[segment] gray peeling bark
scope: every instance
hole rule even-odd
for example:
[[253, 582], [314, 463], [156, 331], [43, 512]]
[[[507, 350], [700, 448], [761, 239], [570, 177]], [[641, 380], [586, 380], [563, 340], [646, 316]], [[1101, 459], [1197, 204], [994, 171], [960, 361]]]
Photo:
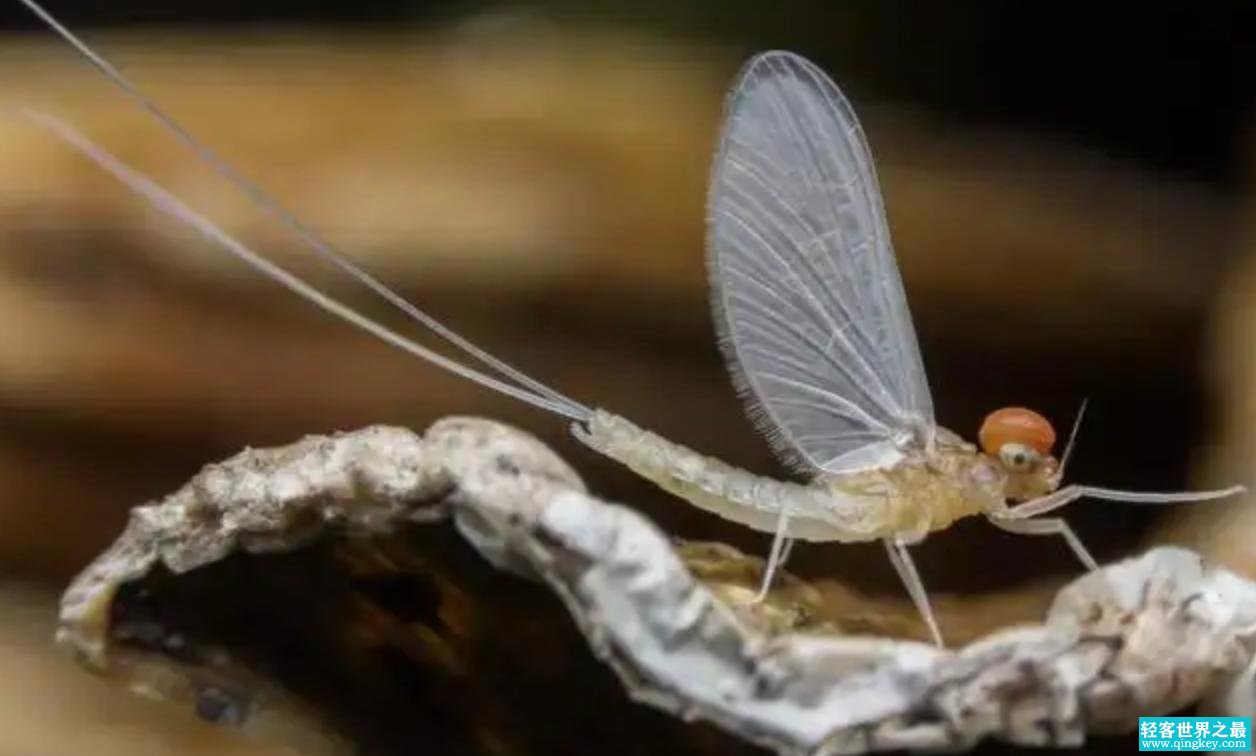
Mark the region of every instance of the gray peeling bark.
[[166, 499], [138, 507], [120, 538], [76, 579], [64, 595], [58, 640], [91, 668], [145, 693], [190, 704], [200, 716], [292, 744], [307, 753], [403, 753], [420, 741], [445, 753], [573, 753], [596, 741], [599, 753], [749, 753], [764, 747], [781, 753], [838, 754], [900, 749], [969, 748], [988, 738], [1024, 745], [1080, 746], [1091, 736], [1132, 731], [1139, 717], [1200, 705], [1214, 713], [1251, 715], [1256, 627], [1256, 585], [1206, 564], [1193, 552], [1163, 547], [1078, 579], [1059, 592], [1043, 623], [1006, 628], [956, 650], [842, 628], [841, 618], [818, 620], [810, 587], [791, 577], [761, 605], [748, 601], [759, 561], [717, 544], [676, 544], [635, 511], [590, 497], [576, 473], [546, 447], [520, 431], [486, 420], [455, 418], [436, 423], [424, 436], [389, 426], [303, 440], [288, 447], [247, 451], [203, 471]]

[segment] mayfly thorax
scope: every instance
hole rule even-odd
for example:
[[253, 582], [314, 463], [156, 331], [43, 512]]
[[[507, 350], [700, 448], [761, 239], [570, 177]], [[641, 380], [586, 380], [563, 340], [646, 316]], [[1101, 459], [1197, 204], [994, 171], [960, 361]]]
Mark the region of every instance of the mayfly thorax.
[[980, 428], [978, 447], [936, 424], [931, 395], [892, 246], [871, 154], [852, 108], [835, 84], [811, 62], [788, 52], [760, 53], [745, 65], [731, 90], [710, 183], [707, 224], [714, 315], [734, 382], [747, 401], [752, 416], [781, 455], [809, 478], [803, 484], [758, 476], [676, 444], [607, 411], [588, 408], [480, 349], [404, 299], [352, 262], [187, 131], [117, 69], [32, 0], [19, 0], [213, 169], [232, 182], [317, 253], [472, 359], [470, 365], [423, 346], [346, 306], [254, 251], [166, 190], [53, 116], [19, 107], [8, 110], [45, 129], [153, 204], [276, 282], [353, 325], [451, 372], [572, 421], [577, 438], [697, 507], [774, 536], [759, 596], [766, 594], [796, 539], [818, 542], [880, 541], [937, 643], [943, 641], [908, 547], [963, 517], [980, 515], [1003, 530], [1030, 535], [1060, 535], [1088, 569], [1096, 562], [1062, 518], [1043, 516], [1082, 497], [1152, 503], [1207, 500], [1238, 493], [1242, 487], [1203, 492], [1143, 493], [1061, 484], [1077, 425], [1058, 460], [1052, 453], [1057, 437], [1049, 422], [1030, 410], [1012, 407], [991, 413]]

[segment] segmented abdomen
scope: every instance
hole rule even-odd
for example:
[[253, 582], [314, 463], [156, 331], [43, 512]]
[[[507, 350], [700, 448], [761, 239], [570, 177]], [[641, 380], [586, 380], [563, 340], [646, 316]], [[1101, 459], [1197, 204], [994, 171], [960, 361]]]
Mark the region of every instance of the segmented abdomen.
[[694, 505], [756, 530], [775, 532], [782, 506], [787, 507], [790, 517], [786, 533], [790, 537], [813, 541], [865, 541], [891, 534], [897, 520], [886, 498], [851, 494], [820, 487], [777, 480], [756, 475], [690, 449], [639, 427], [622, 417], [598, 409], [585, 427], [576, 426], [576, 434], [583, 442]]

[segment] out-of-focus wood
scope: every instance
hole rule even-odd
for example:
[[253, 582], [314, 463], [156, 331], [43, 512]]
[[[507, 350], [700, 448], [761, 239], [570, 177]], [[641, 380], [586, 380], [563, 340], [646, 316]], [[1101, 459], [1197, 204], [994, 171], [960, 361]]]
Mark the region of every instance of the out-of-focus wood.
[[[1208, 481], [1246, 484], [1249, 493], [1236, 499], [1197, 505], [1174, 512], [1157, 535], [1158, 539], [1192, 546], [1241, 574], [1256, 576], [1256, 469], [1256, 220], [1248, 213], [1249, 226], [1239, 242], [1241, 254], [1218, 301], [1209, 352], [1211, 372], [1219, 397], [1216, 424], [1219, 428], [1217, 440], [1196, 452]], [[1249, 207], [1256, 207], [1249, 197]]]
[[5, 606], [0, 624], [0, 666], [4, 671], [0, 694], [0, 754], [7, 756], [64, 756], [68, 754], [90, 754], [94, 756], [163, 756], [176, 753], [191, 756], [229, 753], [241, 756], [297, 756], [295, 751], [251, 742], [227, 730], [194, 720], [176, 706], [121, 693], [116, 686], [85, 674], [50, 643], [56, 616], [56, 598], [10, 584], [0, 585], [0, 602]]
[[[310, 222], [399, 287], [438, 288], [443, 281], [474, 282], [509, 294], [540, 289], [594, 295], [639, 306], [644, 293], [671, 305], [705, 286], [701, 260], [703, 196], [722, 95], [736, 62], [726, 55], [611, 39], [538, 39], [497, 50], [445, 39], [236, 41], [171, 40], [164, 35], [160, 49], [139, 40], [99, 41], [135, 79], [224, 155]], [[900, 256], [914, 299], [943, 300], [942, 316], [966, 297], [979, 296], [986, 307], [1051, 314], [1069, 296], [1077, 323], [1134, 328], [1111, 317], [1156, 315], [1196, 306], [1218, 272], [1215, 253], [1225, 236], [1224, 210], [1209, 196], [1063, 145], [968, 130], [859, 102], [878, 158]], [[63, 245], [51, 267], [81, 263], [85, 241], [127, 243], [123, 248], [157, 268], [225, 276], [233, 290], [245, 285], [238, 263], [217, 252], [208, 252], [49, 137], [16, 119], [1, 127], [0, 201], [9, 213], [7, 245]], [[193, 199], [229, 229], [285, 261], [300, 254], [285, 233], [217, 179], [67, 52], [49, 45], [11, 48], [6, 53], [21, 60], [0, 83], [6, 98], [55, 109], [110, 149]]]
[[[737, 62], [727, 55], [617, 38], [546, 37], [482, 44], [462, 38], [185, 41], [165, 34], [143, 39], [96, 39], [138, 82], [231, 160], [390, 283], [480, 343], [584, 401], [609, 406], [712, 451], [763, 466], [769, 457], [740, 414], [716, 354], [707, 311], [702, 255], [703, 192], [722, 92]], [[155, 213], [54, 140], [20, 120], [0, 121], [0, 313], [11, 327], [0, 345], [0, 403], [20, 421], [20, 444], [54, 455], [68, 436], [136, 458], [157, 451], [185, 471], [204, 455], [307, 431], [385, 421], [417, 424], [452, 411], [480, 412], [525, 424], [558, 441], [564, 425], [416, 362], [328, 319]], [[963, 131], [860, 103], [881, 165], [893, 229], [940, 408], [980, 416], [991, 388], [1031, 399], [1039, 386], [1082, 390], [1137, 363], [1184, 372], [1179, 337], [1204, 310], [1217, 273], [1226, 209], [1207, 195], [1055, 146]], [[52, 110], [212, 213], [227, 228], [359, 305], [370, 299], [310, 261], [280, 229], [219, 181], [58, 44], [6, 43], [0, 96]]]

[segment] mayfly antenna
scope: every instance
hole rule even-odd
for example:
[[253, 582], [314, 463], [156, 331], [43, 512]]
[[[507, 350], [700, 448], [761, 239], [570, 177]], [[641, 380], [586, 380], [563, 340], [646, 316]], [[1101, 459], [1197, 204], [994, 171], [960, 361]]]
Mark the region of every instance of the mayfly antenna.
[[1070, 459], [1075, 447], [1079, 432], [1080, 427], [1088, 404], [1088, 398], [1083, 398], [1061, 457], [1058, 469], [1056, 475], [1062, 481], [1066, 466]]
[[66, 123], [54, 117], [25, 108], [12, 108], [11, 112], [28, 119], [58, 138], [163, 212], [183, 222], [263, 274], [324, 310], [397, 347], [462, 377], [534, 406], [580, 421], [586, 421], [590, 414], [578, 405], [571, 405], [547, 396], [539, 396], [469, 367], [414, 342], [331, 297], [253, 250], [193, 209], [168, 190], [94, 143]]
[[316, 232], [264, 191], [261, 187], [234, 168], [152, 100], [115, 66], [83, 41], [34, 0], [18, 0], [82, 55], [109, 80], [217, 173], [240, 190], [308, 245], [313, 251], [410, 317], [477, 360], [508, 378], [556, 403], [567, 406], [569, 415], [576, 411], [586, 416], [592, 412], [587, 408], [478, 347], [402, 297], [369, 273], [338, 252]]

